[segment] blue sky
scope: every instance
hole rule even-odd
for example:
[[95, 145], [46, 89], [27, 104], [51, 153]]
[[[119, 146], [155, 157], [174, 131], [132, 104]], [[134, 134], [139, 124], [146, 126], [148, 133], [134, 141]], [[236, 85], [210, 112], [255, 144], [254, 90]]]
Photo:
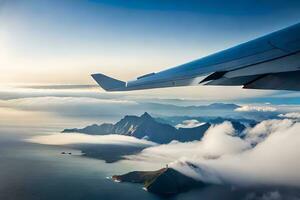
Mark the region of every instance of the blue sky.
[[[142, 74], [157, 71], [183, 63], [235, 45], [265, 34], [299, 22], [300, 16], [300, 1], [294, 1], [213, 1], [204, 1], [134, 0], [91, 0], [87, 1], [57, 0], [2, 0], [0, 4], [0, 65], [3, 72], [0, 76], [0, 83], [73, 84], [94, 84], [89, 75], [96, 72], [102, 72], [121, 79], [131, 79]], [[199, 97], [198, 92], [217, 92], [219, 89], [206, 89], [202, 87], [195, 93], [193, 88], [187, 96]], [[249, 91], [250, 95], [260, 96], [266, 93], [258, 91]], [[233, 89], [237, 95], [247, 93], [239, 89]], [[167, 94], [173, 94], [176, 90], [160, 90]]]

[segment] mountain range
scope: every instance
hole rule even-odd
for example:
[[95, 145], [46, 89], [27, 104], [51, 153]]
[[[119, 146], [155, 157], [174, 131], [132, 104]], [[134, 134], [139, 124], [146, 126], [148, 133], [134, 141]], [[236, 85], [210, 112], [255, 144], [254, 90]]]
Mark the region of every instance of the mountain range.
[[[212, 124], [207, 122], [199, 125], [199, 126], [191, 128], [176, 128], [168, 123], [164, 123], [160, 121], [155, 119], [146, 112], [143, 115], [139, 116], [128, 115], [116, 123], [115, 124], [105, 123], [100, 125], [94, 124], [80, 129], [76, 128], [68, 129], [64, 129], [61, 133], [81, 133], [93, 135], [97, 135], [118, 134], [122, 135], [131, 136], [141, 139], [146, 139], [157, 143], [164, 144], [176, 140], [181, 142], [185, 142], [197, 140], [201, 139], [206, 131]], [[240, 132], [246, 128], [243, 124], [236, 121], [232, 122], [234, 128]]]

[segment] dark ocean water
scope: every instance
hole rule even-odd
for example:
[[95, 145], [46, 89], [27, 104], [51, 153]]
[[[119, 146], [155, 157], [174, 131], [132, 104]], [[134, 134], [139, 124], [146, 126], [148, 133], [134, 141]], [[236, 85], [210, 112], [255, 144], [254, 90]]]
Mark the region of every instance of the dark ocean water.
[[[105, 177], [124, 170], [117, 169], [123, 167], [116, 164], [106, 164], [102, 161], [83, 157], [76, 155], [76, 151], [54, 146], [54, 147], [11, 140], [1, 140], [0, 145], [0, 199], [22, 199], [26, 200], [45, 199], [114, 199], [121, 197], [128, 199], [138, 198], [141, 199], [157, 199], [156, 197], [142, 190], [140, 185], [128, 184], [120, 184], [113, 182]], [[61, 151], [71, 151], [74, 155], [62, 155]]]

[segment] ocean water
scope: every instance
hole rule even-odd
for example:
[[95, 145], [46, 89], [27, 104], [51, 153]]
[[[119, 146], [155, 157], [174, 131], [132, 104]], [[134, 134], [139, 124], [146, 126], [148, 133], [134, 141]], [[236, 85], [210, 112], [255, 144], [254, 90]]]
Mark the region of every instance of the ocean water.
[[[7, 137], [0, 140], [0, 199], [12, 200], [19, 199], [29, 200], [42, 199], [115, 199], [121, 197], [125, 199], [131, 199], [135, 198], [144, 199], [157, 199], [157, 197], [144, 191], [140, 185], [122, 183], [118, 184], [106, 178], [114, 174], [122, 172], [127, 169], [118, 164], [107, 164], [100, 160], [92, 159], [76, 155], [78, 152], [58, 146], [49, 146], [29, 143], [18, 140], [8, 139]], [[62, 151], [71, 151], [74, 155], [61, 155]]]

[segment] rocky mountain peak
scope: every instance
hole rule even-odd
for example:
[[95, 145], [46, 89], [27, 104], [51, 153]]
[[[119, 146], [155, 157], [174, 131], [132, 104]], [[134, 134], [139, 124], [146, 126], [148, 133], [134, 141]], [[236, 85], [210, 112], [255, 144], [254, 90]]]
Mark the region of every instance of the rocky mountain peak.
[[99, 135], [108, 134], [117, 134], [131, 136], [141, 139], [145, 139], [146, 138], [151, 141], [158, 143], [165, 144], [175, 140], [183, 142], [198, 140], [200, 140], [205, 132], [210, 126], [209, 123], [193, 128], [185, 128], [177, 129], [171, 125], [159, 122], [150, 115], [150, 114], [146, 112], [140, 116], [128, 115], [123, 118], [115, 124], [105, 124], [88, 126], [84, 128], [80, 129], [67, 129], [63, 130], [64, 133], [77, 132], [82, 133]]
[[140, 116], [140, 118], [145, 119], [153, 119], [149, 113], [145, 112], [144, 114]]

